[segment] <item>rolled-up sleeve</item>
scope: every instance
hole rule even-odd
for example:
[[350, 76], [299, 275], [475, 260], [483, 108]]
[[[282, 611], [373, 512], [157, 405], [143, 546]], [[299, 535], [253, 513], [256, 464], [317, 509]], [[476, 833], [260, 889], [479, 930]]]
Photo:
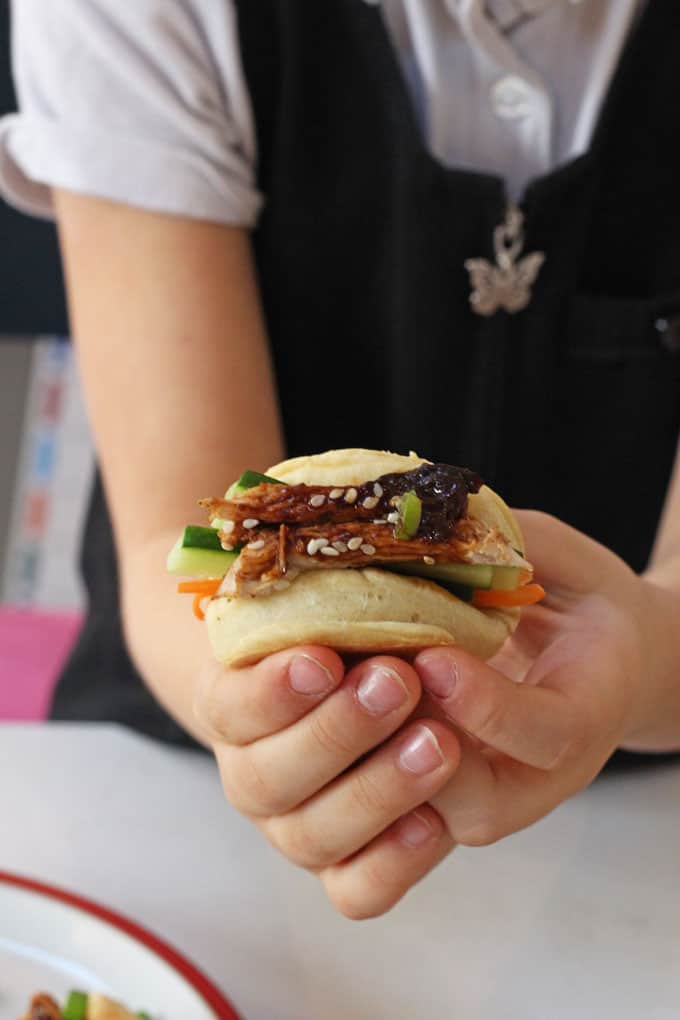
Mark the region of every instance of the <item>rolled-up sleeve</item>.
[[34, 215], [52, 218], [51, 188], [57, 187], [161, 212], [244, 226], [254, 225], [263, 201], [256, 185], [256, 154], [250, 102], [241, 68], [235, 12], [229, 0], [28, 0], [12, 0], [12, 64], [20, 111], [0, 120], [0, 189], [8, 202]]

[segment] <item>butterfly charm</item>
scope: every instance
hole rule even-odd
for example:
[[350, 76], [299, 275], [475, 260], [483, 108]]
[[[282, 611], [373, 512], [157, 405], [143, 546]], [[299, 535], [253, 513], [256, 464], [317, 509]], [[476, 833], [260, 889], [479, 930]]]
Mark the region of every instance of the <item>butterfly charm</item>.
[[505, 221], [494, 230], [494, 246], [496, 265], [483, 258], [467, 259], [464, 264], [469, 273], [471, 286], [470, 302], [473, 312], [486, 317], [493, 315], [501, 307], [511, 314], [521, 311], [530, 303], [531, 289], [545, 260], [545, 254], [541, 252], [530, 253], [519, 259], [524, 241], [522, 230], [523, 215], [517, 206], [511, 204], [508, 208]]

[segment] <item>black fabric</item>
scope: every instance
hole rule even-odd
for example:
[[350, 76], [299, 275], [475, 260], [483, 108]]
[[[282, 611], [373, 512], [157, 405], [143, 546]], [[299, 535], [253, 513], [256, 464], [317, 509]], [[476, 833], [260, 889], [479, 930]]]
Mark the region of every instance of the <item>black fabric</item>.
[[[44, 333], [63, 336], [67, 333], [65, 298], [55, 225], [20, 214], [0, 199], [0, 331], [0, 335], [30, 335]], [[0, 116], [17, 110], [10, 67], [10, 18], [9, 3], [0, 3]]]
[[[507, 200], [501, 178], [444, 167], [428, 153], [379, 10], [360, 0], [240, 0], [237, 4], [244, 67], [254, 106], [259, 152], [259, 185], [268, 199], [254, 236], [258, 272], [279, 385], [289, 455], [352, 445], [408, 451], [474, 468], [513, 505], [538, 507], [556, 514], [611, 547], [639, 571], [648, 558], [672, 464], [680, 421], [680, 357], [661, 343], [656, 318], [680, 314], [680, 160], [672, 139], [677, 94], [675, 56], [680, 38], [680, 12], [671, 5], [650, 4], [628, 46], [588, 153], [531, 184], [521, 202], [526, 219], [526, 251], [543, 250], [547, 255], [527, 311], [483, 319], [470, 311], [466, 258], [492, 255], [493, 229], [502, 221]], [[101, 593], [94, 579], [91, 587], [94, 612]], [[113, 642], [111, 614], [104, 640]]]
[[[291, 454], [347, 444], [419, 450], [434, 458], [471, 465], [516, 506], [531, 505], [551, 511], [610, 546], [639, 571], [647, 562], [674, 456], [680, 418], [680, 358], [665, 349], [653, 324], [662, 311], [680, 313], [679, 157], [672, 138], [676, 98], [675, 43], [680, 35], [680, 12], [666, 5], [649, 5], [620, 65], [588, 154], [532, 183], [525, 196], [526, 250], [544, 250], [547, 256], [527, 311], [511, 316], [501, 311], [486, 321], [471, 312], [465, 259], [479, 255], [491, 258], [493, 229], [503, 218], [506, 197], [500, 178], [445, 168], [428, 153], [379, 10], [358, 0], [327, 5], [300, 0], [245, 0], [238, 4], [246, 76], [255, 102], [262, 190], [269, 198], [256, 235], [257, 258]], [[644, 498], [634, 481], [644, 475]], [[270, 37], [261, 26], [276, 26]]]

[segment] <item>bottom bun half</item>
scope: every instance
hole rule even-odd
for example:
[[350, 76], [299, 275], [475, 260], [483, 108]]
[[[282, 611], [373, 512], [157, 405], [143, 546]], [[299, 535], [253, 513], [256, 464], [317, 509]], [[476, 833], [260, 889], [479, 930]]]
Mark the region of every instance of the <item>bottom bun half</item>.
[[302, 574], [286, 589], [261, 598], [231, 598], [224, 596], [212, 599], [205, 615], [214, 656], [225, 666], [236, 667], [249, 665], [274, 652], [300, 644], [320, 644], [348, 653], [414, 652], [435, 645], [458, 645], [482, 659], [491, 658], [517, 626], [520, 610], [477, 609], [453, 596], [435, 583], [419, 578], [403, 576], [375, 568], [362, 569], [325, 569]]

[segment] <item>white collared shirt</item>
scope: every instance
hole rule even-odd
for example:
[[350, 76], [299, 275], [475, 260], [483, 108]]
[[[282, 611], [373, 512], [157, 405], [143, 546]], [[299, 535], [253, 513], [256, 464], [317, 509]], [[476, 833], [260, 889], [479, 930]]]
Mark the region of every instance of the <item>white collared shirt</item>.
[[421, 97], [421, 122], [431, 150], [445, 165], [492, 172], [505, 178], [508, 194], [517, 200], [528, 181], [583, 153], [588, 147], [602, 103], [632, 23], [644, 5], [638, 0], [482, 0], [384, 0], [381, 5], [392, 33], [413, 95]]
[[[256, 189], [256, 141], [250, 99], [241, 64], [233, 0], [54, 0], [13, 0], [14, 68], [21, 113], [0, 121], [0, 191], [15, 205], [35, 214], [51, 217], [50, 187], [57, 186], [163, 212], [250, 226], [256, 222], [264, 197]], [[502, 175], [510, 197], [518, 198], [528, 181], [585, 151], [629, 31], [645, 0], [377, 0], [421, 123], [424, 143], [444, 165]]]

